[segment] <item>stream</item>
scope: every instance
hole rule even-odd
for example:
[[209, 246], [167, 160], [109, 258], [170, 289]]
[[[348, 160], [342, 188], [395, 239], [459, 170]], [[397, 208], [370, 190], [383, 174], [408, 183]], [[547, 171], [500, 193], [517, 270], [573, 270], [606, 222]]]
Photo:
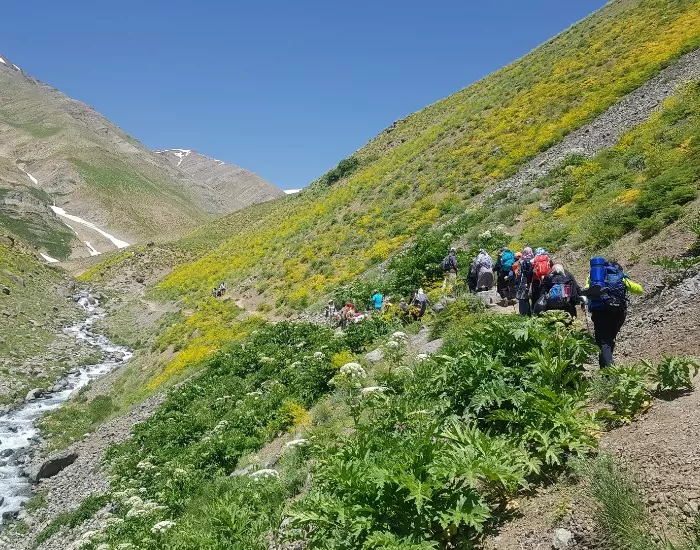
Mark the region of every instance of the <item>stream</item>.
[[45, 413], [59, 407], [68, 400], [75, 391], [127, 362], [132, 357], [132, 353], [128, 348], [112, 344], [105, 336], [96, 334], [92, 330], [93, 323], [107, 314], [99, 308], [99, 302], [87, 292], [83, 291], [75, 296], [76, 300], [85, 311], [87, 318], [63, 331], [102, 350], [102, 362], [92, 365], [81, 366], [70, 371], [56, 382], [52, 389], [30, 400], [25, 401], [23, 405], [0, 416], [0, 516], [4, 519], [11, 518], [19, 511], [22, 504], [32, 497], [31, 485], [24, 471], [28, 464], [30, 449], [39, 444], [40, 434], [36, 424], [38, 419]]

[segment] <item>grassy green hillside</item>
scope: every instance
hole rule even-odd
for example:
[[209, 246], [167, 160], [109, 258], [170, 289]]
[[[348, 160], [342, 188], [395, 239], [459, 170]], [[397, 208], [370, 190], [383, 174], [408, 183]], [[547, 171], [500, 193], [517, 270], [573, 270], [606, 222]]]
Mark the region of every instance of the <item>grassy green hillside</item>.
[[[490, 224], [511, 224], [527, 205], [512, 203], [510, 211], [499, 210], [493, 198], [480, 209], [472, 198], [518, 169], [524, 163], [601, 112], [689, 50], [700, 45], [700, 9], [695, 1], [640, 0], [614, 2], [518, 61], [475, 84], [395, 124], [302, 193], [261, 207], [245, 210], [213, 224], [175, 245], [198, 255], [209, 245], [216, 248], [193, 262], [180, 266], [158, 286], [158, 293], [182, 300], [186, 307], [199, 307], [208, 327], [216, 327], [217, 310], [208, 312], [204, 299], [213, 285], [225, 279], [236, 286], [238, 291], [258, 292], [260, 299], [282, 312], [302, 309], [390, 257], [433, 225], [454, 219], [469, 211], [462, 230], [484, 231]], [[202, 357], [217, 338], [204, 327], [189, 341], [191, 359]], [[540, 221], [526, 228], [527, 239], [543, 239]], [[88, 280], [100, 272], [100, 267], [84, 275]], [[575, 222], [570, 219], [546, 222], [550, 224]]]

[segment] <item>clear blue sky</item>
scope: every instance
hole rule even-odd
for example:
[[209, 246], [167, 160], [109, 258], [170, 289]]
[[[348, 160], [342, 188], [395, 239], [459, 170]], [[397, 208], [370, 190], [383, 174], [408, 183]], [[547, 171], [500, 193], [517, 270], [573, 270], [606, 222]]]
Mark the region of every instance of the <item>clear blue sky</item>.
[[396, 120], [462, 88], [515, 59], [606, 3], [602, 0], [352, 0], [241, 1], [121, 0], [106, 2], [93, 0], [35, 0], [3, 2], [3, 25], [0, 52], [31, 74], [75, 98], [85, 101], [151, 148], [187, 148], [252, 169], [283, 189], [303, 187]]

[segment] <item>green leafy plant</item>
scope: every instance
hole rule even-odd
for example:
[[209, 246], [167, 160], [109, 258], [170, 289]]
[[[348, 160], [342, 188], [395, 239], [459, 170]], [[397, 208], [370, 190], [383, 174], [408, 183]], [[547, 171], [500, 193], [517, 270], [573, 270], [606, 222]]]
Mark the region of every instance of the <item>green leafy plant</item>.
[[617, 419], [623, 422], [629, 422], [635, 417], [649, 407], [651, 403], [651, 396], [647, 387], [646, 377], [648, 372], [648, 364], [626, 366], [611, 366], [602, 370], [601, 374], [608, 382], [608, 392], [605, 399], [612, 407]]
[[[692, 389], [692, 378], [696, 376], [700, 370], [700, 364], [696, 358], [692, 357], [678, 357], [664, 356], [651, 375], [651, 379], [656, 385], [656, 392], [673, 391], [687, 389]], [[645, 361], [645, 363], [649, 369], [653, 369], [653, 365]]]

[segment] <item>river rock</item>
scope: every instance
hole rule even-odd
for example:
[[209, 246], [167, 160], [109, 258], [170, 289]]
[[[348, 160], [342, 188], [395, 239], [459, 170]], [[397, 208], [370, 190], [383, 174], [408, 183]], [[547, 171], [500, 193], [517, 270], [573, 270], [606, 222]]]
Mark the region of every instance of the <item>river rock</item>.
[[39, 480], [52, 477], [73, 463], [78, 457], [78, 453], [70, 450], [63, 451], [51, 456], [41, 463], [30, 468], [27, 473], [31, 483], [39, 482]]
[[477, 292], [477, 296], [483, 301], [486, 306], [491, 307], [498, 305], [501, 300], [501, 297], [495, 289], [485, 291]]
[[366, 354], [365, 357], [366, 361], [371, 362], [369, 363], [374, 363], [378, 362], [382, 360], [384, 355], [382, 348], [378, 348]]
[[574, 537], [572, 532], [566, 529], [559, 528], [554, 531], [552, 539], [552, 547], [557, 550], [563, 550], [572, 547], [574, 542]]
[[43, 394], [43, 390], [39, 388], [35, 388], [31, 390], [30, 390], [27, 395], [25, 399], [25, 401], [30, 401], [39, 397]]

